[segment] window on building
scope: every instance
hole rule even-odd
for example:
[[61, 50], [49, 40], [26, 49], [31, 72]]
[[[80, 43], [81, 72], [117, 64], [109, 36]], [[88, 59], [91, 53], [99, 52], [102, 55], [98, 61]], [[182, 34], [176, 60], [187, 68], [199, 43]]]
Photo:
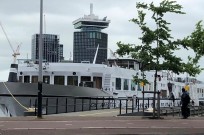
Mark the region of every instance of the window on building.
[[90, 38], [93, 38], [93, 33], [92, 32], [88, 33], [90, 34]]
[[96, 38], [96, 34], [97, 33], [93, 32], [93, 38]]

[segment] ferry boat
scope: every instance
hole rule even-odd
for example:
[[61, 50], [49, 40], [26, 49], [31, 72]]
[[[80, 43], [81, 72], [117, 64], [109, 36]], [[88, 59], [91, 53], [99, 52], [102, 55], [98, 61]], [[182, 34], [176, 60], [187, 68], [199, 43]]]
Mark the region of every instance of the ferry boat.
[[[43, 95], [67, 96], [80, 97], [102, 97], [125, 98], [131, 98], [135, 97], [142, 98], [142, 91], [154, 91], [154, 76], [155, 72], [154, 70], [150, 71], [142, 72], [139, 70], [140, 64], [138, 61], [131, 59], [109, 59], [106, 63], [100, 64], [95, 64], [87, 62], [77, 63], [43, 63]], [[36, 64], [31, 60], [25, 59], [27, 60], [20, 59], [15, 66], [12, 64], [9, 77], [8, 82], [0, 82], [0, 94], [7, 94], [12, 96], [6, 97], [0, 97], [1, 109], [5, 115], [18, 116], [22, 116], [25, 109], [18, 102], [20, 102], [28, 105], [30, 101], [29, 98], [18, 98], [17, 102], [13, 95], [37, 95], [38, 90], [37, 86], [38, 78], [38, 64]], [[160, 97], [161, 101], [160, 106], [163, 107], [167, 107], [171, 104], [168, 104], [172, 92], [177, 100], [181, 95], [181, 90], [184, 86], [189, 93], [192, 100], [194, 101], [195, 105], [203, 104], [204, 98], [203, 92], [204, 88], [204, 85], [199, 81], [194, 78], [188, 78], [174, 77], [173, 74], [167, 71], [158, 71], [157, 82], [157, 90], [161, 92]], [[137, 84], [133, 81], [133, 76], [138, 75], [141, 79], [144, 74], [149, 82], [150, 83], [145, 85]], [[153, 93], [146, 93], [144, 98], [153, 98]], [[179, 105], [179, 99], [175, 104]]]

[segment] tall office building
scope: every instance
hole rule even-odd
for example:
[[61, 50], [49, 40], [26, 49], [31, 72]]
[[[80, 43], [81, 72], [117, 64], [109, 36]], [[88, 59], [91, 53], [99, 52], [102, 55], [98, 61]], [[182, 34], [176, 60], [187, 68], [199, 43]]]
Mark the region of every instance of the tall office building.
[[73, 21], [74, 28], [76, 29], [80, 29], [80, 31], [76, 31], [74, 32], [73, 51], [73, 62], [76, 63], [80, 63], [83, 61], [87, 61], [92, 63], [94, 61], [94, 57], [97, 50], [98, 45], [99, 46], [98, 50], [98, 54], [96, 58], [96, 63], [99, 64], [100, 64], [106, 60], [107, 60], [108, 38], [108, 34], [101, 32], [101, 30], [106, 28], [109, 26], [110, 20], [107, 20], [105, 16], [103, 19], [99, 19], [97, 15], [96, 17], [93, 13], [93, 6], [91, 3], [90, 8], [90, 15], [84, 15], [84, 17], [82, 18], [76, 19], [78, 20]]
[[[59, 44], [59, 37], [58, 35], [48, 34], [43, 34], [43, 61], [50, 62], [59, 62], [60, 60], [60, 56], [62, 59], [63, 51], [63, 45]], [[38, 57], [39, 49], [38, 50], [39, 42], [39, 34], [34, 34], [32, 37], [32, 46], [31, 50], [32, 54], [31, 56], [32, 60], [36, 61], [36, 62], [38, 61]]]

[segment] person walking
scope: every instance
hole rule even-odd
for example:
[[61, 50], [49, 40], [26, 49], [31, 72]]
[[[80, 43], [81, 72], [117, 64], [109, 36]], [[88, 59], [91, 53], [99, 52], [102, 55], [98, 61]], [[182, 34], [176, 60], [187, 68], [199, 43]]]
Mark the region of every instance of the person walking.
[[190, 97], [188, 93], [186, 92], [184, 88], [182, 88], [181, 103], [182, 107], [181, 105], [181, 110], [183, 118], [186, 119], [190, 116], [190, 108], [189, 110], [188, 105], [190, 102]]

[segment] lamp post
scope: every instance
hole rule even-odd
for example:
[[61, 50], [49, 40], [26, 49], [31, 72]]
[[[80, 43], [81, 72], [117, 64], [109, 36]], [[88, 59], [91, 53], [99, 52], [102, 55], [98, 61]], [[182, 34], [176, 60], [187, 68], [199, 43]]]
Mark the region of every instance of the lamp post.
[[43, 55], [42, 57], [43, 41], [42, 34], [43, 24], [42, 26], [43, 22], [43, 0], [40, 0], [40, 31], [39, 44], [38, 49], [39, 47], [39, 56], [38, 54], [39, 62], [39, 69], [38, 84], [38, 107], [37, 116], [38, 118], [42, 118], [42, 84], [43, 80], [42, 73], [42, 59]]

